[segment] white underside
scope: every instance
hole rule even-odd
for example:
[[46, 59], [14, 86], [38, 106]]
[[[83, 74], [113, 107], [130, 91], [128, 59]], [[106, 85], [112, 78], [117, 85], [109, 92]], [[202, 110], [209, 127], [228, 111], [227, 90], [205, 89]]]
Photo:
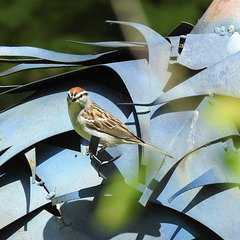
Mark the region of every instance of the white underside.
[[80, 136], [89, 141], [90, 141], [92, 135], [93, 135], [100, 138], [100, 144], [101, 144], [107, 147], [111, 147], [117, 144], [126, 144], [130, 142], [125, 142], [124, 140], [120, 139], [108, 134], [101, 132], [97, 130], [91, 129], [93, 128], [88, 128], [85, 123], [82, 116], [80, 114], [75, 118], [70, 116], [71, 121], [73, 126], [75, 130]]

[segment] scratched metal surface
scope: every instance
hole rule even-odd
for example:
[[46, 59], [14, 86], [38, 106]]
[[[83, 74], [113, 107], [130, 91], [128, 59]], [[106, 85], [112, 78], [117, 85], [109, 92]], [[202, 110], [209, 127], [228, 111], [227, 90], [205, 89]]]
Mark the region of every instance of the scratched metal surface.
[[198, 70], [203, 69], [209, 67], [230, 56], [235, 53], [239, 52], [240, 48], [239, 39], [240, 41], [240, 36], [238, 32], [230, 34], [226, 34], [223, 36], [214, 33], [208, 34], [187, 34], [183, 50], [177, 59], [177, 63], [181, 64], [191, 69]]
[[236, 29], [239, 29], [240, 25], [240, 15], [239, 17], [240, 4], [238, 0], [225, 1], [219, 0], [214, 0], [211, 4], [207, 10], [200, 19], [194, 28], [193, 27], [192, 33], [196, 33], [200, 34], [205, 33], [213, 33], [216, 27], [225, 26], [227, 29], [229, 25], [234, 25]]
[[[228, 28], [232, 23], [236, 28], [240, 23], [233, 6], [238, 9], [238, 2], [233, 0], [229, 2], [215, 0], [191, 33], [184, 30], [184, 26], [178, 27], [179, 36], [174, 35], [169, 36], [170, 43], [155, 31], [140, 24], [112, 21], [107, 22], [135, 28], [144, 36], [146, 43], [110, 42], [86, 43], [95, 45], [115, 48], [130, 47], [145, 48], [148, 52], [148, 59], [125, 60], [95, 65], [38, 81], [2, 92], [1, 97], [6, 100], [19, 93], [23, 95], [24, 102], [12, 101], [0, 115], [0, 194], [1, 202], [0, 215], [5, 216], [1, 226], [4, 237], [11, 239], [21, 239], [35, 237], [38, 231], [37, 239], [52, 239], [53, 235], [56, 239], [115, 239], [190, 239], [207, 236], [213, 239], [237, 239], [240, 222], [239, 191], [240, 179], [227, 168], [224, 162], [227, 152], [240, 152], [234, 142], [239, 139], [239, 133], [235, 124], [231, 121], [223, 127], [217, 128], [208, 120], [207, 115], [210, 109], [219, 104], [217, 96], [221, 95], [236, 98], [240, 97], [239, 78], [239, 33], [230, 32]], [[80, 153], [88, 143], [75, 134], [67, 115], [66, 95], [69, 88], [77, 85], [87, 89], [92, 99], [121, 120], [134, 132], [149, 142], [173, 155], [173, 160], [161, 154], [132, 145], [124, 145], [109, 149], [100, 157], [105, 161], [119, 156], [118, 160], [94, 168], [90, 159]], [[94, 224], [88, 224], [96, 206], [96, 201], [100, 198], [110, 201], [121, 197], [121, 192], [109, 190], [108, 185], [118, 186], [119, 182], [136, 193], [135, 204], [140, 208], [142, 213], [133, 224], [115, 232], [99, 231]], [[1, 74], [3, 76], [23, 70], [42, 68], [71, 66], [78, 67], [88, 60], [101, 59], [102, 55], [69, 55], [36, 48], [2, 47], [2, 56], [33, 57], [48, 60], [44, 62], [23, 63]], [[228, 18], [221, 15], [224, 4], [227, 4]], [[116, 104], [130, 102], [141, 104], [134, 106], [120, 106]], [[179, 52], [179, 44], [183, 38], [182, 34], [186, 35], [183, 49]], [[210, 12], [216, 12], [213, 24], [207, 20], [214, 16]], [[102, 180], [98, 173], [110, 181]], [[139, 171], [145, 175], [139, 179]], [[140, 162], [139, 153], [143, 156]]]

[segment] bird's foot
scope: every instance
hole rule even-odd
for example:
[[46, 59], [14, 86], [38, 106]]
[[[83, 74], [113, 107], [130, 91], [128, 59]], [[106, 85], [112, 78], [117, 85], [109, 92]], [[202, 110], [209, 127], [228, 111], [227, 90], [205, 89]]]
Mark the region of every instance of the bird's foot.
[[89, 146], [86, 146], [85, 151], [87, 154], [86, 153], [87, 157], [89, 154], [92, 155], [93, 155], [93, 153], [90, 149]]
[[100, 154], [108, 147], [104, 146], [98, 151], [97, 151], [96, 155]]
[[89, 156], [89, 154], [92, 155], [96, 155], [96, 156], [102, 153], [107, 147], [105, 146], [103, 146], [100, 150], [95, 153], [97, 154], [94, 154], [90, 149], [88, 145], [86, 148], [86, 152]]

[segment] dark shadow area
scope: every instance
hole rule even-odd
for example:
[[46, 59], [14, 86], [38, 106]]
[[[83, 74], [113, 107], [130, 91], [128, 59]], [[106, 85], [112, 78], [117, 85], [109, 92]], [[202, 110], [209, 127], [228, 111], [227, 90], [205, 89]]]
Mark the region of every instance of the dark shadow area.
[[44, 140], [43, 139], [43, 143], [45, 143], [54, 146], [66, 149], [68, 149], [76, 151], [80, 151], [81, 138], [74, 130], [53, 136]]
[[173, 100], [161, 106], [155, 111], [151, 117], [151, 119], [152, 119], [162, 114], [170, 113], [175, 112], [190, 111], [194, 111], [202, 101], [204, 97], [205, 96], [196, 96], [192, 97], [189, 97]]
[[[94, 218], [97, 207], [97, 202], [101, 200], [105, 202], [106, 209], [101, 209], [101, 211], [104, 216], [105, 223], [111, 223], [111, 217], [107, 216], [108, 207], [112, 207], [118, 202], [124, 200], [122, 197], [101, 197], [94, 201], [86, 201], [86, 200], [71, 202], [64, 204], [61, 209], [63, 221], [71, 222], [69, 226], [73, 232], [83, 233], [84, 234], [92, 239], [106, 240], [123, 233], [137, 233], [138, 235], [136, 239], [143, 239], [145, 235], [156, 237], [161, 237], [161, 223], [167, 223], [179, 226], [184, 229], [195, 237], [200, 237], [207, 236], [211, 239], [221, 239], [219, 236], [201, 223], [186, 215], [170, 208], [153, 203], [149, 203], [146, 208], [142, 207], [138, 202], [132, 201], [129, 208], [137, 214], [131, 215], [131, 211], [129, 211], [129, 215], [124, 226], [113, 231], [104, 229]], [[44, 239], [50, 240], [47, 236], [47, 234], [50, 230], [53, 231], [53, 224], [51, 223], [55, 219], [51, 219], [46, 226], [44, 230]], [[118, 208], [114, 210], [117, 215], [121, 210]], [[172, 233], [169, 233], [170, 238]], [[55, 231], [59, 231], [57, 228]]]
[[[217, 194], [240, 185], [236, 184], [224, 183], [220, 183], [218, 184], [212, 184], [203, 186], [202, 188], [192, 200], [183, 210], [182, 213], [186, 213], [203, 201]], [[175, 232], [171, 239], [172, 240], [174, 240], [174, 238], [178, 233], [181, 229], [181, 227], [178, 227]]]
[[1, 166], [0, 171], [0, 187], [2, 187], [6, 185], [16, 181], [19, 180], [24, 181], [22, 182], [30, 181], [31, 172], [29, 167], [27, 167], [25, 163], [17, 156], [11, 159]]
[[182, 212], [185, 213], [187, 212], [200, 203], [205, 200], [211, 197], [212, 196], [235, 187], [239, 186], [239, 184], [224, 183], [221, 183], [217, 184], [212, 184], [203, 186], [201, 190], [198, 193], [192, 200], [185, 208]]
[[177, 168], [181, 161], [177, 161], [169, 170], [162, 178], [160, 182], [159, 182], [154, 179], [153, 178], [150, 184], [149, 184], [148, 188], [152, 190], [153, 192], [150, 198], [151, 200], [156, 201], [159, 196], [166, 186], [168, 182], [173, 174], [176, 168]]
[[14, 86], [0, 86], [0, 94], [6, 91], [10, 90], [14, 88]]
[[91, 159], [91, 164], [92, 166], [103, 179], [114, 180], [123, 180], [124, 178], [123, 176], [117, 167], [114, 163], [114, 161], [118, 159], [121, 156], [113, 156], [106, 151], [104, 151], [96, 156], [92, 156]]
[[[66, 132], [49, 138], [43, 141], [43, 144], [38, 144], [37, 151], [37, 157], [38, 161], [37, 166], [43, 162], [56, 154], [64, 149], [68, 149], [80, 152], [80, 145], [83, 140], [87, 147], [90, 143], [86, 140], [82, 139], [73, 129], [72, 131]], [[123, 179], [122, 175], [114, 163], [114, 161], [121, 157], [121, 153], [116, 150], [111, 151], [112, 154], [108, 153], [108, 149], [100, 153], [98, 153], [97, 157], [89, 155], [93, 168], [97, 171], [99, 175], [104, 176], [104, 178], [110, 179], [114, 178], [115, 179]], [[44, 144], [48, 144], [57, 148], [49, 150], [49, 148]], [[98, 144], [95, 147], [97, 148]]]
[[186, 22], [183, 22], [181, 23], [168, 34], [167, 37], [175, 36], [186, 35], [190, 33], [194, 27], [195, 26], [191, 24]]
[[[26, 179], [21, 178], [20, 180], [24, 190], [24, 192], [26, 199], [26, 216], [30, 211], [30, 202], [32, 201], [31, 196], [31, 185], [30, 187], [31, 183], [32, 185], [30, 177], [27, 175], [26, 174]], [[27, 224], [25, 224], [24, 229], [24, 231], [27, 231]]]
[[201, 71], [202, 70], [196, 71], [198, 70], [193, 70], [186, 68], [186, 67], [176, 63], [172, 64], [169, 64], [168, 71], [168, 72], [172, 73], [170, 78], [166, 85], [165, 86], [163, 90], [165, 92], [169, 91], [172, 88], [178, 85], [183, 82], [192, 77]]
[[[5, 193], [9, 192], [7, 191], [12, 191], [11, 186], [11, 184], [15, 184], [16, 182], [20, 181], [21, 185], [21, 187], [16, 187], [14, 192], [12, 196], [13, 199], [14, 197], [14, 201], [18, 198], [19, 194], [19, 192], [22, 193], [20, 188], [22, 187], [23, 191], [24, 191], [25, 199], [26, 202], [22, 207], [26, 205], [26, 209], [24, 208], [26, 218], [24, 217], [19, 218], [20, 220], [16, 220], [16, 225], [14, 224], [9, 224], [13, 226], [14, 226], [13, 229], [17, 228], [21, 225], [22, 226], [24, 226], [24, 231], [27, 231], [27, 220], [25, 225], [24, 223], [25, 219], [31, 218], [31, 216], [36, 216], [31, 212], [30, 208], [30, 204], [32, 200], [31, 197], [31, 184], [32, 184], [30, 176], [31, 176], [31, 172], [28, 164], [27, 161], [23, 161], [24, 158], [20, 156], [20, 154], [10, 160], [3, 165], [0, 170], [0, 175], [2, 175], [0, 178], [0, 188], [9, 185], [9, 190], [5, 188]], [[1, 201], [1, 204], [5, 204], [7, 208], [8, 207], [12, 205], [7, 206], [8, 202], [6, 202], [6, 198], [5, 197], [5, 202]], [[10, 232], [11, 226], [10, 228], [6, 227]], [[1, 233], [0, 236], [2, 237]], [[15, 213], [18, 214], [20, 213]]]
[[7, 226], [1, 229], [0, 232], [1, 239], [7, 239], [21, 228], [24, 226], [26, 226], [29, 221], [30, 221], [42, 211], [42, 209], [38, 209], [24, 216], [13, 222]]
[[12, 147], [10, 146], [0, 151], [0, 157], [9, 149]]
[[[151, 181], [147, 187], [147, 188], [151, 190], [152, 192], [149, 198], [151, 202], [152, 201], [157, 201], [158, 198], [167, 185], [171, 177], [174, 173], [175, 170], [181, 162], [182, 161], [189, 155], [199, 150], [200, 149], [219, 142], [224, 142], [228, 139], [233, 137], [237, 137], [238, 139], [238, 135], [236, 136], [231, 136], [233, 135], [226, 137], [217, 139], [211, 142], [209, 142], [197, 148], [183, 156], [181, 159], [174, 163], [171, 167], [161, 179], [160, 181], [157, 181], [154, 177]], [[228, 188], [231, 187], [237, 186], [240, 184], [236, 183], [226, 183]], [[221, 186], [225, 187], [225, 183]], [[195, 187], [199, 187], [199, 185], [198, 185]], [[212, 175], [211, 177], [214, 179]]]
[[36, 164], [37, 166], [46, 161], [50, 158], [54, 156], [64, 150], [63, 148], [57, 148], [59, 147], [51, 148], [46, 147], [48, 146], [47, 144], [39, 143], [36, 148], [36, 157], [37, 161]]
[[[199, 147], [188, 153], [175, 163], [161, 179], [160, 182], [159, 182], [154, 179], [153, 178], [151, 182], [148, 187], [148, 188], [152, 190], [153, 192], [151, 196], [151, 200], [156, 201], [159, 196], [166, 186], [171, 177], [174, 173], [175, 170], [181, 162], [182, 161], [189, 155], [199, 150], [200, 149], [219, 142], [224, 142], [228, 140], [229, 138], [236, 137], [237, 140], [238, 138], [238, 136], [232, 136], [231, 134], [231, 136], [220, 138], [215, 140], [211, 142], [209, 142]], [[218, 186], [217, 189], [226, 189], [237, 186], [239, 184], [233, 183], [225, 183], [218, 183], [221, 184], [216, 186]], [[210, 195], [210, 196], [214, 195], [214, 191], [207, 191]], [[210, 186], [215, 186], [215, 184], [211, 184], [204, 187]], [[204, 188], [201, 190], [203, 191]], [[203, 195], [205, 196], [206, 193]]]
[[[47, 211], [51, 213], [55, 216], [60, 216], [58, 211], [55, 209], [56, 207], [51, 205], [51, 203], [50, 203], [46, 205], [29, 213], [15, 221], [5, 227], [1, 229], [0, 230], [0, 238], [3, 239], [7, 239], [24, 226], [27, 226], [28, 222], [29, 222], [40, 213], [45, 209]], [[27, 231], [26, 227], [23, 231]]]

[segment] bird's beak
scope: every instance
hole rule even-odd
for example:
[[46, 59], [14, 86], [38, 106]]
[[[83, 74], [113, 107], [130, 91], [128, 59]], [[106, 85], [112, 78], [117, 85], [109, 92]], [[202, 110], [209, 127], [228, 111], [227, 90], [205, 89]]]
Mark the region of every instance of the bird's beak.
[[72, 102], [72, 103], [77, 101], [77, 98], [69, 96], [68, 95], [67, 100], [68, 102]]

